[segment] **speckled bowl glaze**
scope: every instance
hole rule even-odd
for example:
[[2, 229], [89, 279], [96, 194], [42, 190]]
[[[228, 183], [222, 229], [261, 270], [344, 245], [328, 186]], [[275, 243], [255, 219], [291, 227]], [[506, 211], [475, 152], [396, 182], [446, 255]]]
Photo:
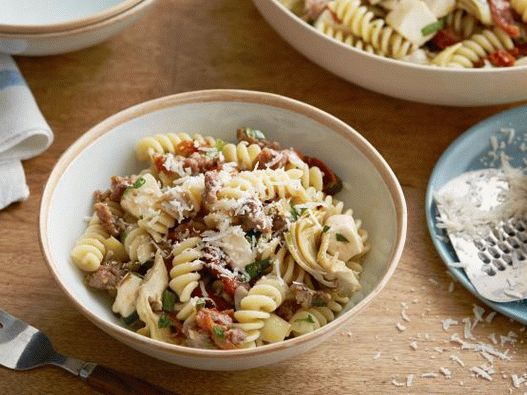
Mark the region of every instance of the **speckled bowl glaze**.
[[[406, 234], [407, 212], [402, 190], [392, 170], [376, 150], [355, 130], [336, 118], [309, 105], [284, 97], [266, 93], [234, 90], [210, 90], [178, 94], [143, 103], [123, 111], [98, 124], [86, 133], [65, 152], [54, 168], [43, 193], [40, 212], [40, 238], [42, 250], [51, 273], [75, 306], [92, 322], [110, 335], [137, 350], [159, 359], [192, 368], [212, 370], [234, 370], [247, 369], [277, 362], [309, 350], [337, 332], [347, 322], [351, 320], [376, 297], [387, 283], [396, 268], [402, 252]], [[344, 310], [334, 321], [312, 333], [282, 342], [253, 349], [219, 350], [194, 349], [160, 342], [140, 335], [127, 329], [111, 311], [109, 299], [86, 288], [82, 281], [82, 275], [70, 261], [70, 250], [86, 225], [84, 218], [91, 213], [93, 190], [106, 188], [112, 175], [132, 174], [146, 165], [135, 160], [134, 145], [139, 138], [150, 134], [183, 131], [233, 140], [236, 128], [250, 126], [263, 130], [271, 139], [278, 140], [286, 146], [295, 146], [307, 154], [321, 158], [339, 174], [348, 186], [337, 196], [363, 220], [365, 229], [369, 232], [372, 248], [366, 257], [361, 282], [363, 290], [355, 294]]]
[[367, 53], [344, 44], [326, 36], [294, 15], [276, 0], [252, 0], [257, 8], [271, 26], [279, 33], [281, 37], [302, 54], [315, 63], [346, 80], [371, 90], [391, 96], [412, 101], [434, 104], [457, 106], [481, 106], [515, 102], [527, 99], [527, 65], [523, 66], [503, 68], [453, 69], [435, 67], [399, 61]]

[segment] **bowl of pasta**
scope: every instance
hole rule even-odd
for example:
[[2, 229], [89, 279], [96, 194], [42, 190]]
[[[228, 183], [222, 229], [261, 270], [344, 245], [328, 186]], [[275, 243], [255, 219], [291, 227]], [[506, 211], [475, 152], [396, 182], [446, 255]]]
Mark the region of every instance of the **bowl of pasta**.
[[371, 90], [402, 99], [432, 104], [459, 106], [476, 106], [508, 103], [527, 99], [527, 48], [526, 44], [527, 1], [520, 0], [253, 0], [258, 10], [283, 39], [305, 56], [322, 67], [344, 79]]
[[51, 174], [42, 197], [40, 215], [40, 238], [42, 250], [52, 275], [77, 308], [98, 327], [129, 346], [157, 358], [188, 367], [215, 370], [246, 369], [276, 362], [308, 350], [333, 334], [375, 298], [391, 277], [401, 255], [406, 234], [406, 207], [401, 187], [386, 161], [358, 132], [329, 114], [301, 102], [268, 93], [232, 90], [211, 90], [179, 94], [143, 103], [114, 115], [88, 131], [64, 153]]

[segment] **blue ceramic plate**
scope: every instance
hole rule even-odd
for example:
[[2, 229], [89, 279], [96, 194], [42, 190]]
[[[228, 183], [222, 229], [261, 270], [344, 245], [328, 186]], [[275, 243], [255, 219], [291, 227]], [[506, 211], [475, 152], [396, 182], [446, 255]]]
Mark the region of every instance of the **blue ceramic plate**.
[[[522, 151], [527, 145], [527, 105], [500, 113], [485, 120], [470, 128], [450, 145], [440, 158], [433, 171], [428, 185], [425, 205], [428, 228], [435, 246], [438, 252], [450, 271], [461, 284], [484, 303], [497, 311], [527, 325], [527, 299], [520, 302], [496, 303], [488, 300], [479, 295], [467, 277], [463, 269], [450, 267], [449, 264], [458, 261], [457, 256], [450, 243], [441, 237], [446, 235], [444, 231], [436, 227], [437, 208], [433, 199], [433, 193], [452, 179], [467, 171], [476, 170], [491, 167], [499, 167], [499, 161], [493, 161], [489, 153], [491, 149], [490, 140], [494, 135], [500, 145], [503, 140], [506, 154], [512, 158], [511, 163], [514, 167], [524, 167], [523, 158], [527, 158], [527, 152]], [[505, 129], [515, 129], [514, 137], [509, 145], [510, 133], [501, 131]]]

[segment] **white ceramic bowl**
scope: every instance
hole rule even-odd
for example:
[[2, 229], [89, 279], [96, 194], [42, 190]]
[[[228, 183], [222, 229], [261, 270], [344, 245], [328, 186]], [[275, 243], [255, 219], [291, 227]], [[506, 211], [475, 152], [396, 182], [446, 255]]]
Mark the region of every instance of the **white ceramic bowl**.
[[[65, 152], [54, 168], [43, 193], [40, 212], [40, 235], [41, 247], [52, 274], [60, 286], [78, 309], [92, 322], [113, 337], [138, 350], [159, 359], [193, 368], [213, 370], [231, 370], [246, 369], [276, 362], [307, 351], [329, 337], [373, 300], [387, 283], [395, 269], [403, 248], [406, 232], [406, 206], [401, 188], [392, 171], [380, 155], [358, 132], [334, 117], [306, 104], [288, 98], [266, 93], [230, 90], [212, 90], [179, 94], [147, 102], [118, 113], [89, 130]], [[363, 289], [355, 295], [337, 319], [313, 333], [279, 343], [254, 349], [236, 350], [204, 350], [172, 345], [147, 338], [125, 328], [111, 310], [111, 300], [90, 290], [84, 285], [80, 271], [70, 262], [69, 253], [77, 238], [83, 231], [86, 225], [84, 218], [91, 214], [93, 190], [107, 188], [112, 175], [132, 174], [146, 165], [135, 160], [134, 147], [138, 139], [150, 134], [183, 131], [233, 140], [236, 129], [243, 126], [252, 126], [260, 129], [286, 146], [295, 146], [307, 154], [320, 157], [353, 187], [338, 194], [363, 222], [369, 233], [372, 249], [367, 255], [361, 280]]]
[[142, 0], [140, 3], [110, 18], [85, 26], [70, 30], [48, 33], [22, 34], [10, 34], [0, 32], [0, 52], [16, 55], [35, 56], [54, 55], [78, 50], [89, 47], [102, 42], [117, 34], [143, 16], [155, 2], [155, 0]]
[[368, 89], [398, 98], [425, 103], [458, 106], [473, 106], [499, 104], [519, 101], [527, 99], [527, 65], [507, 68], [481, 69], [448, 69], [407, 63], [370, 54], [343, 44], [324, 35], [294, 15], [276, 0], [252, 0], [267, 21], [287, 42], [313, 62], [347, 80]]
[[5, 33], [25, 34], [34, 33], [48, 33], [69, 30], [95, 23], [114, 16], [138, 4], [141, 0], [22, 0], [2, 0], [2, 10], [0, 14], [0, 32]]

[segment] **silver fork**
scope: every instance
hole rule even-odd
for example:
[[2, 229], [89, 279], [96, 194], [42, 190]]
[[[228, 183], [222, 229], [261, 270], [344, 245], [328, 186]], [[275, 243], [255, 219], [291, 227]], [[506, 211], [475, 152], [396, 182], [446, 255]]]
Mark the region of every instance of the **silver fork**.
[[83, 379], [95, 390], [108, 394], [175, 394], [134, 377], [97, 364], [61, 355], [55, 351], [51, 342], [44, 333], [0, 309], [0, 365], [15, 370], [27, 370], [46, 365], [53, 365], [58, 366]]

